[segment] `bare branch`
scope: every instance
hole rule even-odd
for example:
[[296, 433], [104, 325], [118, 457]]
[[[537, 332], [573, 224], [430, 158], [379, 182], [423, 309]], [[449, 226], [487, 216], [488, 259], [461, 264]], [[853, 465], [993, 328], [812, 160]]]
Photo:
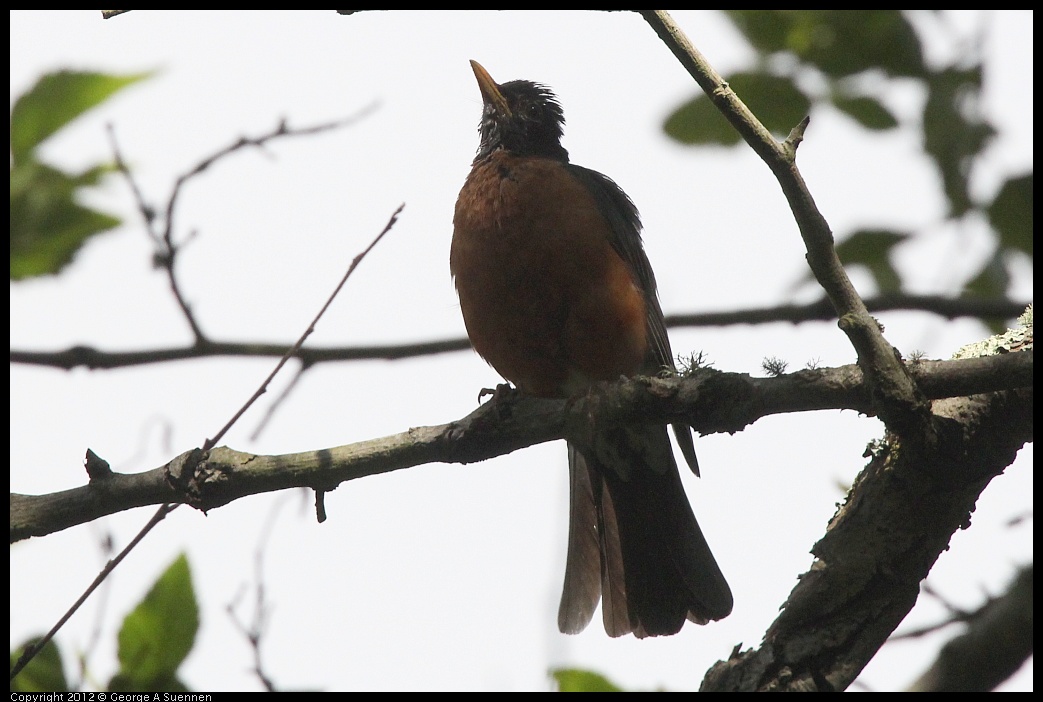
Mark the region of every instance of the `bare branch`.
[[115, 557], [111, 559], [77, 600], [44, 636], [26, 647], [19, 659], [11, 669], [10, 676], [12, 680], [53, 637], [128, 554], [144, 537], [154, 527], [170, 512], [181, 505], [175, 504], [163, 504], [149, 521], [127, 546]]
[[759, 647], [735, 654], [711, 668], [700, 689], [718, 691], [837, 691], [846, 689], [915, 604], [921, 583], [955, 532], [967, 526], [977, 498], [992, 478], [1007, 469], [1021, 445], [1032, 440], [1032, 390], [1025, 390], [940, 400], [934, 403], [936, 430], [943, 439], [929, 456], [907, 451], [897, 438], [880, 445], [830, 524], [826, 534], [813, 550], [816, 559], [810, 570], [802, 576]]
[[[314, 330], [318, 322], [364, 257], [369, 253], [392, 228], [404, 207], [403, 203], [396, 209], [383, 229], [365, 249], [354, 258], [341, 280], [303, 334], [284, 355], [254, 393], [213, 438], [206, 439], [201, 449], [193, 449], [182, 456], [180, 466], [188, 477], [199, 469], [200, 462], [206, 459], [210, 450], [261, 395], [265, 393], [270, 382]], [[163, 503], [155, 514], [120, 554], [106, 565], [92, 583], [43, 638], [26, 647], [11, 671], [12, 680], [52, 638], [124, 558], [165, 516], [183, 503], [183, 499], [163, 499]], [[85, 465], [90, 481], [87, 488], [103, 486], [102, 491], [111, 486], [111, 479], [116, 475], [105, 461], [88, 449]], [[173, 481], [175, 487], [185, 487], [184, 477]], [[169, 473], [164, 476], [168, 481], [173, 477]]]
[[318, 134], [352, 125], [365, 117], [375, 109], [376, 105], [372, 104], [363, 108], [354, 115], [343, 119], [302, 128], [291, 128], [284, 119], [271, 131], [256, 137], [241, 137], [231, 144], [204, 158], [186, 172], [178, 176], [165, 205], [161, 224], [155, 207], [146, 200], [124, 159], [116, 141], [114, 127], [108, 124], [109, 135], [117, 168], [127, 181], [154, 247], [153, 264], [165, 271], [173, 294], [199, 346], [206, 346], [206, 336], [192, 312], [191, 307], [180, 287], [175, 272], [176, 260], [184, 245], [194, 237], [193, 231], [182, 242], [176, 239], [175, 217], [178, 200], [185, 185], [219, 161], [247, 147], [261, 148], [271, 141], [284, 137], [296, 137]]
[[381, 240], [393, 227], [405, 206], [404, 202], [394, 211], [383, 229], [364, 250], [353, 259], [343, 277], [308, 327], [291, 347], [285, 351], [279, 362], [254, 393], [219, 432], [212, 438], [208, 438], [203, 446], [203, 451], [207, 451], [212, 448], [259, 397], [267, 391], [267, 387], [282, 368], [297, 352], [305, 341], [314, 331], [316, 325], [362, 260]]
[[930, 445], [934, 442], [929, 407], [900, 362], [895, 350], [884, 338], [877, 322], [871, 316], [847, 275], [836, 253], [831, 229], [818, 208], [796, 165], [796, 147], [805, 131], [800, 125], [785, 143], [778, 142], [688, 39], [665, 10], [640, 11], [644, 18], [741, 136], [762, 159], [777, 178], [797, 223], [807, 250], [807, 260], [816, 278], [827, 294], [841, 320], [839, 325], [855, 348], [878, 414], [890, 430], [910, 441]]
[[[290, 343], [216, 341], [207, 339], [184, 347], [145, 349], [133, 351], [105, 351], [92, 347], [79, 345], [60, 351], [33, 351], [15, 348], [10, 351], [10, 362], [54, 367], [69, 370], [78, 367], [109, 369], [209, 357], [280, 357]], [[865, 300], [866, 306], [872, 312], [907, 310], [929, 312], [948, 319], [971, 317], [998, 319], [1014, 319], [1029, 304], [1005, 299], [949, 298], [939, 296], [887, 294]], [[669, 328], [699, 327], [780, 322], [798, 323], [837, 320], [835, 312], [827, 299], [808, 304], [777, 306], [728, 311], [671, 314], [665, 318]], [[458, 338], [404, 344], [337, 347], [303, 347], [294, 355], [306, 366], [329, 362], [364, 360], [399, 360], [471, 349], [468, 339]]]
[[976, 612], [971, 613], [967, 618], [969, 625], [967, 630], [947, 643], [932, 666], [909, 690], [916, 692], [946, 692], [991, 691], [1020, 668], [1033, 652], [1033, 566], [1022, 569], [1003, 596], [989, 601]]
[[[498, 402], [487, 403], [465, 418], [438, 426], [414, 428], [399, 434], [343, 446], [288, 455], [260, 456], [221, 447], [205, 453], [196, 448], [155, 469], [139, 474], [111, 473], [108, 477], [71, 490], [39, 496], [10, 495], [10, 542], [47, 534], [134, 507], [180, 501], [207, 511], [245, 496], [297, 487], [328, 491], [348, 480], [431, 463], [472, 463], [539, 443], [586, 434], [592, 422], [688, 422], [700, 433], [735, 432], [763, 417], [777, 413], [834, 409], [872, 410], [860, 369], [853, 365], [832, 369], [806, 370], [771, 378], [753, 378], [748, 375], [699, 368], [686, 378], [635, 378], [596, 387], [585, 397], [569, 402], [520, 396], [512, 400], [506, 413]], [[1033, 351], [1029, 350], [997, 356], [953, 361], [915, 362], [909, 368], [928, 396], [939, 398], [1031, 387]]]

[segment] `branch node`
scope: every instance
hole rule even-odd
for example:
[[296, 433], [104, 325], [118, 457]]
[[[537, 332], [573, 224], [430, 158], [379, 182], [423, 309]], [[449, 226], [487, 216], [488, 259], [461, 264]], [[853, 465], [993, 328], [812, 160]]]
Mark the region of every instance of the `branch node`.
[[325, 507], [324, 498], [326, 491], [321, 489], [315, 489], [315, 504], [316, 518], [318, 523], [324, 523], [327, 518]]
[[85, 457], [84, 464], [90, 483], [99, 480], [103, 480], [114, 475], [109, 463], [94, 452], [88, 448]]
[[189, 493], [190, 488], [202, 463], [208, 459], [209, 452], [197, 447], [176, 457], [164, 466], [165, 479], [168, 485], [191, 501]]
[[790, 132], [787, 138], [783, 143], [783, 148], [791, 160], [795, 158], [797, 148], [804, 138], [805, 131], [809, 124], [810, 120], [810, 115], [803, 118]]

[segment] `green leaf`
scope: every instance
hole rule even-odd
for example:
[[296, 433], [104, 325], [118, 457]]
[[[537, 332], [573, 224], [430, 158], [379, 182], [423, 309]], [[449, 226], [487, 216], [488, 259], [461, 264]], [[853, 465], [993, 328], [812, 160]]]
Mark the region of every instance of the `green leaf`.
[[11, 280], [56, 273], [71, 261], [74, 254], [90, 237], [120, 225], [122, 221], [110, 215], [82, 206], [75, 201], [77, 188], [95, 184], [101, 176], [110, 169], [105, 166], [97, 166], [79, 174], [69, 174], [31, 159], [22, 161], [11, 169], [10, 190]]
[[729, 146], [739, 143], [741, 137], [704, 94], [699, 94], [679, 107], [666, 119], [663, 128], [668, 136], [684, 144], [697, 145], [717, 144]]
[[187, 692], [191, 691], [179, 678], [173, 677], [155, 679], [144, 685], [138, 677], [120, 672], [111, 679], [107, 687], [109, 692], [165, 692], [169, 693], [176, 692]]
[[726, 13], [755, 48], [766, 54], [788, 52], [833, 77], [844, 77], [872, 69], [880, 69], [893, 76], [922, 76], [925, 70], [920, 42], [913, 28], [899, 10], [845, 10], [731, 10]]
[[874, 130], [885, 130], [895, 128], [899, 123], [894, 116], [884, 105], [874, 98], [866, 96], [850, 97], [835, 95], [832, 100], [833, 104], [839, 109], [853, 118], [866, 128]]
[[91, 72], [60, 71], [42, 76], [31, 89], [16, 100], [11, 112], [11, 224], [11, 280], [17, 280], [59, 272], [90, 237], [118, 226], [122, 220], [77, 203], [78, 189], [98, 183], [102, 175], [112, 170], [110, 166], [96, 165], [79, 174], [67, 173], [41, 162], [36, 154], [37, 146], [77, 117], [125, 87], [152, 74], [111, 75]]
[[563, 669], [552, 670], [551, 675], [557, 681], [559, 692], [623, 692], [622, 688], [616, 685], [600, 674], [590, 671], [578, 669]]
[[[1009, 271], [1004, 263], [1002, 250], [997, 250], [990, 259], [986, 261], [978, 275], [966, 284], [964, 290], [966, 295], [986, 298], [1005, 297], [1010, 281]], [[1000, 318], [980, 318], [993, 333], [998, 334], [1006, 330], [1008, 321]]]
[[950, 204], [950, 216], [958, 218], [974, 206], [969, 191], [969, 175], [973, 161], [985, 148], [995, 133], [993, 127], [981, 117], [979, 105], [981, 99], [982, 67], [978, 65], [965, 69], [950, 68], [931, 74], [927, 82], [928, 94], [923, 113], [924, 149], [933, 160], [942, 178], [944, 190]]
[[199, 626], [199, 614], [186, 556], [182, 553], [159, 578], [142, 601], [125, 619], [118, 635], [118, 658], [121, 666], [117, 675], [110, 682], [110, 689], [146, 691], [184, 690], [184, 686], [176, 677], [177, 670], [192, 648]]
[[33, 150], [46, 139], [80, 115], [104, 101], [116, 92], [127, 86], [150, 76], [152, 72], [124, 75], [110, 75], [101, 73], [64, 70], [42, 76], [32, 88], [16, 100], [11, 112], [11, 151], [15, 165], [29, 157]]
[[[53, 639], [48, 641], [30, 662], [26, 666], [11, 682], [11, 692], [64, 692], [69, 690], [68, 684], [65, 678], [59, 649]], [[34, 644], [43, 637], [34, 637], [23, 644], [11, 653], [11, 664], [12, 668], [29, 645]]]
[[736, 10], [726, 10], [725, 14], [745, 36], [752, 46], [760, 52], [768, 54], [787, 50], [789, 45], [789, 37], [796, 20], [796, 11]]
[[856, 231], [856, 232], [836, 246], [837, 253], [844, 265], [861, 265], [866, 267], [873, 277], [881, 292], [898, 291], [901, 286], [900, 277], [890, 261], [890, 254], [893, 247], [907, 239], [909, 234], [888, 230], [866, 230]]
[[987, 212], [991, 225], [1000, 234], [1001, 248], [1018, 250], [1033, 256], [1033, 174], [1030, 172], [1024, 175], [1008, 179], [997, 194], [992, 203], [988, 207]]
[[[737, 95], [769, 130], [778, 135], [786, 135], [810, 111], [810, 101], [794, 84], [790, 78], [760, 73], [743, 72], [729, 76], [728, 83]], [[709, 144], [732, 145], [739, 142], [739, 135], [712, 104], [705, 94], [700, 94], [678, 108], [667, 119], [663, 128], [669, 136], [685, 144]]]
[[998, 250], [986, 261], [978, 275], [966, 284], [965, 289], [966, 294], [986, 298], [992, 298], [1005, 296], [1010, 280], [1009, 272], [1003, 262], [1002, 252]]

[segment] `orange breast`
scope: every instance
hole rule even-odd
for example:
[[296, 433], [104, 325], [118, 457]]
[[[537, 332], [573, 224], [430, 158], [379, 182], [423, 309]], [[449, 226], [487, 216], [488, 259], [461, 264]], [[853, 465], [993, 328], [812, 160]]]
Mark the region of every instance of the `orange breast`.
[[527, 393], [543, 396], [570, 396], [584, 391], [591, 383], [639, 372], [648, 349], [645, 300], [630, 270], [611, 245], [611, 229], [588, 190], [558, 162], [548, 159], [519, 159], [500, 151], [473, 168], [457, 200], [450, 260], [467, 332], [476, 350], [505, 378]]

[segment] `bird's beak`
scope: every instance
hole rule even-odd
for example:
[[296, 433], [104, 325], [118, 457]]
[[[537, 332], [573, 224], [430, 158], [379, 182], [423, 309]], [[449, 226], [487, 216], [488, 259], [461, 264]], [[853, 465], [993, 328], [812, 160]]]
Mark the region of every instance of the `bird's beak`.
[[511, 112], [505, 98], [497, 84], [483, 66], [474, 60], [470, 60], [471, 66], [476, 78], [485, 103], [494, 107], [497, 112], [505, 116], [510, 116]]

